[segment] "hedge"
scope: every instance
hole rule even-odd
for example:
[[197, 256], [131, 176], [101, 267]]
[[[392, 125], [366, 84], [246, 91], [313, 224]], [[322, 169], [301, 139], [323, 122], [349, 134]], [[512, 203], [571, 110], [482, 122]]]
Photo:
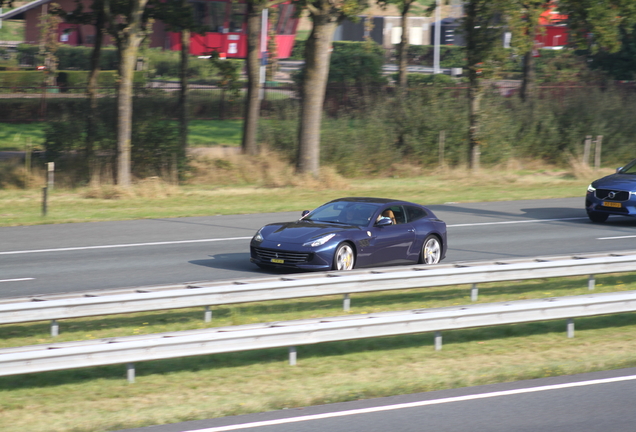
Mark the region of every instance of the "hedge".
[[[12, 88], [23, 87], [41, 87], [44, 81], [45, 75], [42, 71], [0, 71], [0, 87], [8, 87]], [[89, 71], [59, 71], [57, 77], [57, 85], [64, 87], [85, 87], [88, 83]], [[101, 71], [98, 80], [98, 85], [104, 87], [111, 87], [116, 85], [117, 77], [117, 71], [109, 70], [111, 71]], [[135, 71], [133, 80], [134, 84], [145, 85], [146, 80], [144, 71]]]

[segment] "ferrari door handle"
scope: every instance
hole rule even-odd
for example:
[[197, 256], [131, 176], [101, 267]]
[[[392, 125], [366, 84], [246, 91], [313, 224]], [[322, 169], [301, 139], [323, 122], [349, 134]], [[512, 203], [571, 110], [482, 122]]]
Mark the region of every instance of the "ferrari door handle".
[[415, 232], [415, 229], [409, 229], [406, 231], [411, 232]]

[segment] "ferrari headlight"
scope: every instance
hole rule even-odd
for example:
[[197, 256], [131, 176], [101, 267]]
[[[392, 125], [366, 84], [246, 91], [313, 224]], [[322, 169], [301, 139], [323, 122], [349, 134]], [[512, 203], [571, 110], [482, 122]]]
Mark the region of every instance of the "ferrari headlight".
[[261, 243], [264, 239], [261, 233], [262, 229], [263, 228], [259, 229], [257, 233], [254, 235], [253, 240], [260, 243], [260, 241]]
[[587, 189], [588, 192], [591, 193], [595, 192], [596, 190], [596, 188], [591, 185], [593, 184], [590, 184]]
[[315, 247], [323, 245], [335, 236], [336, 235], [332, 233], [321, 237], [315, 240], [308, 242], [304, 243], [303, 246]]

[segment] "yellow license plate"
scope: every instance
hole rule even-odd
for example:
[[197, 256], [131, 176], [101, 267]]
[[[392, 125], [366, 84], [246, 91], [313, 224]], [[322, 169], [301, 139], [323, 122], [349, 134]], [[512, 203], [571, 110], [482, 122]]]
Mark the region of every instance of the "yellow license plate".
[[622, 207], [621, 203], [615, 202], [603, 202], [603, 206], [608, 207], [620, 208]]
[[274, 263], [280, 263], [280, 264], [284, 263], [284, 260], [282, 259], [271, 259], [271, 262]]

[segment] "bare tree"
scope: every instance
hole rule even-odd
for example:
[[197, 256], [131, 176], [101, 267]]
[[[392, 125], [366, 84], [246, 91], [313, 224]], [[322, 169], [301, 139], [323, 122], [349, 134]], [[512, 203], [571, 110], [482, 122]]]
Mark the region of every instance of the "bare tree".
[[332, 47], [333, 34], [339, 23], [347, 17], [355, 15], [368, 6], [366, 0], [310, 0], [303, 4], [308, 10], [313, 23], [312, 29], [306, 43], [304, 76], [301, 88], [302, 99], [299, 132], [299, 144], [296, 167], [299, 173], [309, 173], [316, 177], [319, 175], [320, 163], [320, 130], [325, 93]]
[[480, 164], [481, 145], [480, 140], [481, 103], [484, 92], [482, 81], [486, 78], [492, 77], [496, 71], [503, 52], [503, 45], [502, 41], [503, 29], [501, 21], [502, 17], [505, 13], [508, 0], [468, 0], [464, 5], [465, 15], [462, 22], [462, 30], [465, 36], [467, 63], [469, 83], [468, 89], [469, 109], [469, 151], [468, 158], [470, 168], [475, 172], [479, 170]]
[[261, 26], [263, 10], [272, 7], [283, 2], [285, 0], [247, 0], [247, 51], [246, 68], [248, 81], [247, 96], [247, 102], [245, 108], [245, 117], [243, 125], [242, 150], [244, 154], [255, 155], [258, 151], [256, 141], [257, 129], [260, 112], [260, 69], [259, 48], [260, 36], [262, 32]]
[[147, 34], [148, 16], [145, 12], [148, 0], [104, 0], [104, 9], [108, 32], [114, 39], [118, 50], [119, 60], [118, 72], [119, 76], [117, 84], [117, 144], [118, 152], [117, 175], [117, 185], [128, 188], [131, 184], [131, 148], [133, 80], [139, 47]]

